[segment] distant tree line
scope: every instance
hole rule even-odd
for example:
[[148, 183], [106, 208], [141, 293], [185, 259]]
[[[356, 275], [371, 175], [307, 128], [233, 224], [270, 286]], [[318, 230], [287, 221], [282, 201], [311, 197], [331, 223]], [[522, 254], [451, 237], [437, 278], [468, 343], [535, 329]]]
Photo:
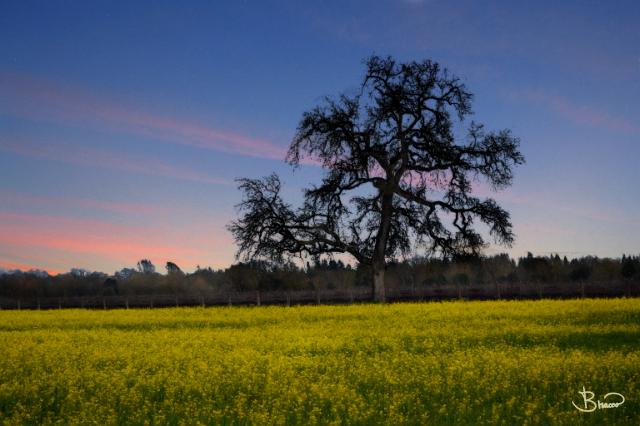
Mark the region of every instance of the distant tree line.
[[[67, 273], [52, 276], [40, 271], [4, 271], [0, 276], [0, 297], [15, 299], [59, 297], [130, 295], [196, 295], [216, 292], [321, 290], [344, 289], [370, 286], [372, 272], [369, 267], [348, 265], [339, 260], [321, 260], [303, 267], [292, 263], [276, 264], [262, 261], [235, 264], [224, 270], [198, 267], [194, 273], [185, 273], [174, 262], [166, 262], [164, 274], [157, 272], [151, 260], [143, 259], [133, 268], [125, 268], [110, 276], [105, 273], [74, 269]], [[558, 255], [534, 256], [530, 253], [526, 256], [515, 260], [504, 254], [486, 257], [473, 257], [451, 261], [419, 258], [407, 261], [390, 263], [386, 271], [386, 287], [391, 288], [415, 288], [451, 285], [462, 287], [474, 285], [495, 286], [518, 284], [535, 287], [551, 283], [558, 285], [625, 282], [632, 286], [640, 285], [640, 256], [624, 256], [614, 259], [589, 256], [569, 260]]]

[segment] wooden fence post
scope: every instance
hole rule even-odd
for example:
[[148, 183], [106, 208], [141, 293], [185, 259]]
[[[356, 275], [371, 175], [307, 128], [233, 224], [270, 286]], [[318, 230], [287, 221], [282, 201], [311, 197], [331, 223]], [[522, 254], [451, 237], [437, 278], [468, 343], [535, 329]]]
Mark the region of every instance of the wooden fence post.
[[20, 310], [21, 310], [21, 303], [20, 299], [18, 299], [17, 304], [17, 309]]
[[40, 310], [41, 308], [40, 301], [38, 297], [37, 302], [37, 310]]
[[107, 309], [106, 304], [106, 300], [103, 296], [102, 300], [103, 304], [103, 309], [105, 310]]
[[205, 301], [204, 296], [201, 296], [201, 307], [204, 308], [205, 308]]
[[154, 306], [153, 301], [153, 297], [151, 297], [150, 300], [150, 308], [153, 308]]
[[228, 297], [228, 306], [231, 307], [232, 305], [232, 299], [230, 294]]
[[256, 293], [256, 298], [257, 306], [261, 306], [261, 299], [260, 290], [257, 290]]
[[62, 309], [61, 303], [61, 299], [59, 297], [58, 300], [58, 308], [61, 309]]
[[178, 298], [176, 295], [175, 299], [175, 303], [176, 307], [179, 307]]
[[125, 306], [128, 311], [129, 308], [129, 301], [128, 297], [126, 298], [125, 299]]
[[291, 302], [290, 293], [291, 292], [287, 291], [286, 296], [286, 302], [288, 307], [292, 306], [291, 305]]

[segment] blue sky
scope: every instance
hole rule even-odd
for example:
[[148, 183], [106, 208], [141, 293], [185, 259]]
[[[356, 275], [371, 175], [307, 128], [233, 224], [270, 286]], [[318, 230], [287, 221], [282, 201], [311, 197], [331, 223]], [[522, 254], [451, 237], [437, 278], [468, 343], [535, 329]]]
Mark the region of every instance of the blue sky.
[[[475, 96], [473, 118], [491, 129], [510, 128], [521, 140], [527, 164], [517, 170], [513, 188], [495, 196], [512, 214], [517, 243], [508, 252], [517, 257], [525, 253], [612, 256], [640, 252], [640, 174], [638, 166], [640, 155], [640, 4], [636, 2], [498, 2], [390, 1], [248, 2], [67, 2], [2, 1], [0, 10], [0, 266], [25, 268], [36, 266], [59, 272], [78, 267], [111, 272], [146, 256], [160, 264], [172, 259], [189, 271], [197, 265], [223, 267], [233, 262], [234, 244], [224, 225], [235, 217], [234, 206], [241, 198], [232, 180], [242, 176], [259, 177], [275, 171], [285, 176], [287, 197], [295, 203], [302, 187], [320, 178], [320, 170], [310, 165], [293, 173], [280, 160], [302, 114], [322, 99], [357, 87], [363, 72], [362, 60], [372, 54], [391, 55], [400, 60], [434, 59], [462, 78]], [[491, 247], [489, 253], [505, 250]]]

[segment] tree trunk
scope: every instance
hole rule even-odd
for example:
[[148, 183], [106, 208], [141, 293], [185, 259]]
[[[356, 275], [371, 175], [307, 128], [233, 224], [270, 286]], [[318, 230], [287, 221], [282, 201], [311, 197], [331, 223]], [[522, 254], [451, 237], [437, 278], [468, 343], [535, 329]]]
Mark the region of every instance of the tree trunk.
[[384, 281], [385, 270], [384, 265], [374, 265], [373, 270], [373, 300], [376, 302], [380, 302], [384, 303], [386, 300]]
[[373, 285], [373, 301], [384, 303], [386, 299], [385, 294], [384, 282], [385, 268], [385, 257], [388, 237], [393, 209], [393, 193], [383, 193], [381, 203], [381, 218], [372, 259]]

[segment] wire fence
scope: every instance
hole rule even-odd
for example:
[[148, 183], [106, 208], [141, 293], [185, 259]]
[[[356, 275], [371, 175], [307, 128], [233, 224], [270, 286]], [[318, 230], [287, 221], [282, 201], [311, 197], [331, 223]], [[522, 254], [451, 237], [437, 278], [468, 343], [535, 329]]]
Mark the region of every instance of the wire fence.
[[[171, 307], [241, 305], [245, 306], [276, 305], [341, 304], [368, 302], [372, 300], [371, 288], [355, 287], [345, 289], [278, 291], [206, 292], [191, 294], [75, 296], [65, 297], [11, 298], [0, 298], [0, 309], [62, 309], [67, 308], [112, 309]], [[386, 289], [387, 302], [414, 301], [436, 301], [460, 299], [468, 300], [529, 299], [555, 298], [598, 297], [640, 297], [640, 285], [636, 282], [590, 282], [582, 283], [571, 282], [567, 283], [524, 283], [481, 285], [467, 285], [413, 286], [391, 287]]]

